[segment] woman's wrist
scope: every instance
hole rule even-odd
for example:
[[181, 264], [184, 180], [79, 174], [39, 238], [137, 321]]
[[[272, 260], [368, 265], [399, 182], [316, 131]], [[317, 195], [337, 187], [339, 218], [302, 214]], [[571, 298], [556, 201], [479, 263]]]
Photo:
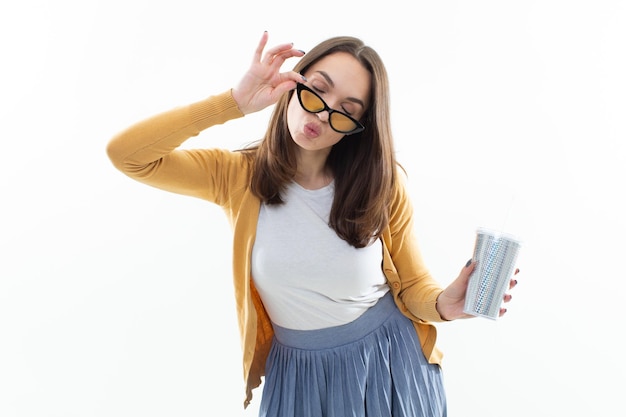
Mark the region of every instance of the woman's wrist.
[[440, 317], [443, 321], [451, 321], [450, 319], [446, 318], [444, 313], [442, 311], [440, 300], [440, 298], [443, 293], [443, 290], [438, 296], [436, 300], [435, 307]]

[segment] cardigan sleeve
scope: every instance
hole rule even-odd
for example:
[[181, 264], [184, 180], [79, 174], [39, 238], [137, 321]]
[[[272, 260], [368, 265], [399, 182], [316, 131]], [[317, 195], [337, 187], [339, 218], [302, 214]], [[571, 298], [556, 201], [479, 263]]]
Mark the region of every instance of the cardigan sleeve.
[[235, 157], [233, 152], [214, 149], [190, 150], [178, 149], [183, 142], [210, 127], [243, 116], [232, 96], [231, 90], [192, 104], [172, 109], [136, 123], [112, 138], [107, 147], [107, 154], [115, 167], [133, 179], [164, 190], [205, 199], [224, 205], [228, 195], [226, 188], [230, 178], [237, 175], [238, 167], [241, 163], [240, 157]]

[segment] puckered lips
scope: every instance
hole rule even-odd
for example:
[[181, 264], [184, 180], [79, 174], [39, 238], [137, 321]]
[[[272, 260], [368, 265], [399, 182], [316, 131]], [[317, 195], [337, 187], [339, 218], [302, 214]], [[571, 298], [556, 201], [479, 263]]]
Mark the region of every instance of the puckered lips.
[[315, 138], [319, 136], [321, 132], [321, 129], [319, 125], [315, 123], [311, 122], [305, 125], [303, 131], [304, 129], [304, 134], [309, 138]]

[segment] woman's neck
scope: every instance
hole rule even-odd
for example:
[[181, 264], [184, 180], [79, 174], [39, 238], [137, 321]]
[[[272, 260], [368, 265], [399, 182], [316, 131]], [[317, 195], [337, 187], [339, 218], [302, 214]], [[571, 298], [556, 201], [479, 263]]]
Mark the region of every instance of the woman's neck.
[[301, 186], [306, 189], [319, 189], [329, 185], [333, 178], [332, 174], [326, 165], [327, 154], [323, 155], [318, 152], [314, 154], [307, 154], [301, 153], [299, 156], [297, 170], [294, 180]]

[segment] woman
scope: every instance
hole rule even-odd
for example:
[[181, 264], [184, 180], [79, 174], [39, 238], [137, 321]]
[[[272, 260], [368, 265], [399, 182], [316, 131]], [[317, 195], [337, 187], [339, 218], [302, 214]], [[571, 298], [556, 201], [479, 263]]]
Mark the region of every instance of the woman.
[[[247, 72], [236, 88], [138, 123], [113, 138], [107, 149], [113, 164], [128, 176], [158, 188], [211, 201], [223, 207], [233, 227], [233, 274], [242, 345], [247, 406], [264, 376], [260, 416], [446, 416], [446, 402], [440, 367], [441, 354], [435, 346], [436, 332], [432, 322], [468, 317], [463, 311], [465, 292], [474, 264], [468, 261], [455, 281], [443, 290], [426, 269], [413, 236], [412, 211], [395, 158], [389, 116], [388, 75], [378, 54], [354, 37], [337, 37], [324, 41], [305, 54], [288, 43], [264, 51], [269, 36], [264, 33]], [[263, 109], [275, 105], [266, 134], [256, 145], [237, 151], [213, 149], [182, 150], [177, 148], [186, 140], [213, 126]], [[292, 57], [301, 58], [293, 71], [279, 72], [283, 62]]]

